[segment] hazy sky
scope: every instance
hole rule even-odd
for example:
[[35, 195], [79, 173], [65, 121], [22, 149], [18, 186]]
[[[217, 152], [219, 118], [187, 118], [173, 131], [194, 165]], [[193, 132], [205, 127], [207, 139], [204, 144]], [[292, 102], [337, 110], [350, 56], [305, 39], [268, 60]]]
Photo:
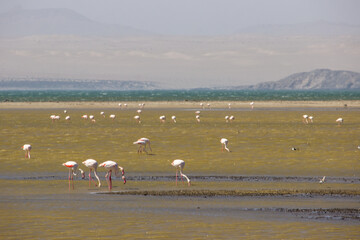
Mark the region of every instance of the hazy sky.
[[[326, 21], [332, 23], [342, 23], [360, 26], [360, 0], [172, 0], [0, 0], [0, 14], [17, 7], [28, 9], [57, 8], [71, 9], [97, 22], [125, 25], [161, 34], [186, 36], [159, 36], [132, 38], [85, 38], [79, 35], [49, 35], [29, 36], [12, 40], [0, 39], [0, 77], [31, 77], [130, 80], [158, 82], [176, 88], [186, 88], [210, 86], [231, 86], [253, 84], [266, 81], [275, 81], [294, 73], [310, 71], [320, 68], [328, 68], [334, 70], [347, 70], [360, 72], [360, 41], [359, 32], [353, 35], [345, 33], [340, 36], [318, 35], [319, 31], [315, 29], [315, 35], [300, 35], [302, 26], [316, 26], [315, 21]], [[243, 34], [233, 35], [243, 28], [269, 24], [295, 24], [297, 23], [311, 23], [310, 25], [292, 26], [288, 29], [295, 30], [295, 34], [283, 36], [256, 36]], [[330, 24], [345, 29], [350, 27], [344, 25]], [[267, 26], [266, 29], [276, 29]], [[356, 31], [360, 28], [350, 28]], [[20, 29], [22, 25], [13, 29]]]
[[165, 34], [220, 34], [233, 33], [242, 28], [262, 24], [285, 24], [309, 22], [322, 20], [339, 23], [344, 23], [360, 25], [360, 17], [359, 13], [360, 5], [360, 1], [356, 0], [248, 0], [244, 1], [240, 0], [0, 0], [0, 12], [4, 12], [16, 6], [20, 6], [31, 9], [40, 8], [68, 8], [76, 11], [94, 20], [106, 23], [113, 23], [126, 25], [150, 31]]

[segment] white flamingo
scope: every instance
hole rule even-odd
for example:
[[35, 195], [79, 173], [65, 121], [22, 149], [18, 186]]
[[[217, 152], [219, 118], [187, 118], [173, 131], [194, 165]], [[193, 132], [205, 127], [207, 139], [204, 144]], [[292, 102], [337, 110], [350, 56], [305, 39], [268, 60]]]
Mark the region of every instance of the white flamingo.
[[229, 120], [229, 116], [225, 116], [225, 121], [228, 122]]
[[343, 118], [339, 118], [335, 121], [339, 124], [337, 125], [341, 125], [343, 122]]
[[[94, 181], [91, 176], [91, 172], [93, 169], [94, 175], [98, 181], [98, 185], [97, 186], [100, 187], [101, 185], [100, 179], [99, 178], [97, 174], [97, 172], [98, 162], [96, 160], [92, 159], [88, 159], [82, 162], [82, 164], [83, 164], [87, 167], [89, 168], [89, 188], [91, 185], [91, 181]], [[94, 185], [96, 186], [96, 184]]]
[[309, 116], [307, 115], [303, 115], [303, 122], [306, 124], [308, 124], [308, 120]]
[[29, 144], [24, 144], [22, 147], [22, 148], [25, 152], [25, 158], [30, 158], [28, 159], [32, 158], [30, 156], [30, 152], [32, 148], [33, 147]]
[[100, 116], [101, 114], [105, 119], [105, 114], [102, 110], [102, 112], [100, 112]]
[[141, 119], [140, 116], [136, 115], [135, 117], [134, 115], [134, 119], [139, 123], [141, 123]]
[[135, 144], [139, 145], [138, 152], [139, 153], [143, 153], [141, 152], [145, 151], [147, 155], [148, 153], [146, 150], [146, 141], [142, 140], [138, 139], [140, 140], [138, 140], [132, 143]]
[[202, 121], [200, 119], [200, 115], [196, 115], [195, 117], [198, 123], [199, 122]]
[[224, 151], [224, 149], [229, 152], [230, 152], [229, 148], [227, 147], [228, 143], [228, 139], [224, 138], [221, 138], [220, 143], [221, 141], [222, 147], [222, 151]]
[[176, 168], [176, 184], [177, 186], [178, 170], [180, 173], [180, 175], [183, 182], [183, 178], [181, 177], [185, 177], [188, 183], [188, 186], [192, 185], [191, 184], [191, 182], [189, 178], [184, 174], [183, 173], [182, 171], [185, 165], [185, 162], [184, 161], [180, 159], [177, 159], [175, 160], [170, 164]]
[[228, 108], [231, 109], [231, 103], [228, 103]]
[[112, 114], [108, 117], [113, 120], [116, 118], [116, 115], [114, 114]]
[[82, 115], [82, 117], [80, 118], [84, 119], [88, 119], [88, 115]]
[[230, 122], [234, 121], [235, 119], [235, 117], [234, 116], [230, 116], [229, 118]]
[[174, 123], [176, 123], [176, 116], [173, 116], [171, 117]]
[[311, 124], [312, 122], [313, 124], [313, 116], [309, 116], [308, 118]]
[[65, 119], [67, 121], [71, 119], [71, 117], [70, 116], [66, 116]]
[[68, 161], [68, 162], [61, 164], [64, 166], [68, 168], [69, 170], [69, 189], [70, 191], [71, 181], [72, 183], [72, 187], [74, 190], [74, 186], [73, 177], [76, 176], [77, 176], [79, 170], [81, 172], [82, 178], [83, 180], [85, 177], [85, 175], [83, 170], [79, 168], [77, 163], [73, 161]]
[[254, 102], [250, 102], [250, 105], [253, 110], [254, 107]]
[[112, 188], [112, 182], [111, 175], [113, 171], [117, 177], [120, 177], [119, 172], [119, 170], [121, 170], [122, 178], [124, 182], [125, 185], [126, 183], [126, 181], [124, 169], [123, 167], [119, 166], [118, 165], [116, 162], [112, 161], [109, 160], [104, 162], [99, 165], [100, 167], [104, 167], [107, 171], [107, 173], [105, 176], [106, 179], [108, 183], [109, 190], [113, 189]]
[[150, 140], [147, 138], [144, 137], [137, 140], [140, 141], [138, 140], [146, 142], [145, 143], [145, 150], [147, 145], [148, 145], [151, 152], [152, 152]]
[[163, 115], [159, 117], [160, 120], [163, 124], [166, 120], [166, 116]]

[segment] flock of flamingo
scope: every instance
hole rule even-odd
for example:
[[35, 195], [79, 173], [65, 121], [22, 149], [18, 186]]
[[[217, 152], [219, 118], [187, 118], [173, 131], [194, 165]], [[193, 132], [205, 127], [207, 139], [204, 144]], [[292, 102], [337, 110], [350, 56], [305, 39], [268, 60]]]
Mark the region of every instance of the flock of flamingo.
[[[103, 167], [107, 171], [105, 178], [107, 182], [110, 192], [112, 188], [112, 177], [111, 179], [112, 171], [118, 177], [120, 177], [120, 173], [125, 185], [126, 181], [124, 168], [120, 166], [115, 162], [110, 160], [99, 164], [95, 159], [88, 159], [82, 162], [89, 170], [89, 187], [91, 186], [91, 182], [94, 182], [95, 186], [101, 187], [101, 182], [99, 177], [97, 174], [97, 167]], [[67, 161], [67, 162], [61, 164], [69, 169], [69, 173], [68, 177], [69, 181], [69, 190], [74, 187], [74, 176], [77, 176], [79, 172], [84, 180], [85, 176], [85, 173], [78, 165], [75, 161]], [[178, 175], [178, 171], [182, 181], [183, 181], [183, 176], [187, 181], [189, 186], [191, 185], [191, 181], [183, 172], [185, 165], [185, 160], [177, 159], [170, 164], [176, 168], [176, 184], [177, 186]], [[132, 143], [139, 146], [138, 153], [144, 152], [148, 155], [147, 146], [152, 153], [150, 139], [143, 137]], [[230, 152], [228, 145], [228, 139], [221, 137], [220, 142], [222, 146], [222, 151]], [[30, 152], [33, 147], [29, 144], [25, 144], [21, 147], [25, 152], [25, 158], [30, 158]], [[313, 116], [303, 115], [303, 122], [306, 124], [313, 123]], [[94, 115], [82, 115], [81, 119], [89, 119], [95, 123], [95, 119]], [[235, 116], [225, 116], [226, 122], [231, 122], [235, 120]], [[51, 115], [50, 118], [52, 121], [59, 120], [61, 116], [55, 115]], [[144, 103], [139, 104], [140, 109], [136, 110], [139, 115], [146, 104]], [[195, 117], [197, 122], [200, 122], [200, 111], [195, 111], [196, 116]], [[141, 123], [140, 116], [138, 115], [134, 116], [134, 118], [138, 123]], [[167, 117], [163, 115], [159, 117], [161, 122], [165, 122]], [[339, 118], [335, 120], [339, 125], [343, 123], [343, 118]], [[93, 171], [94, 175], [97, 180], [97, 184], [91, 176], [91, 171]], [[114, 120], [117, 116], [114, 114], [110, 114], [109, 118]], [[176, 123], [176, 116], [172, 116], [171, 118], [174, 123]], [[127, 104], [122, 105], [120, 102], [118, 106], [127, 108]], [[254, 102], [250, 102], [251, 109], [254, 109]], [[64, 120], [70, 120], [71, 116], [66, 116]], [[200, 107], [204, 109], [205, 105], [200, 102]], [[101, 116], [105, 117], [105, 112], [100, 112]], [[325, 176], [320, 181], [322, 184], [325, 180]], [[231, 109], [231, 104], [229, 103], [227, 108]], [[211, 104], [206, 104], [209, 109]], [[65, 115], [68, 110], [64, 110]], [[296, 150], [294, 147], [292, 150]]]

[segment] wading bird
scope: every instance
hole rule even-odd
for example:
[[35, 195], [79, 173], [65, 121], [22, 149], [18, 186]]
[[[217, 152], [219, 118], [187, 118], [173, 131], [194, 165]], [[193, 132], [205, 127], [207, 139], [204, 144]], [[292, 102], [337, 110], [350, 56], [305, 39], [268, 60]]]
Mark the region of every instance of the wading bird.
[[191, 185], [191, 181], [190, 180], [186, 175], [182, 173], [182, 171], [185, 165], [185, 162], [183, 160], [177, 159], [175, 160], [170, 164], [176, 168], [176, 184], [177, 186], [178, 170], [180, 173], [180, 175], [183, 182], [183, 177], [185, 177], [188, 183], [188, 187], [189, 186]]
[[308, 117], [309, 119], [308, 115], [303, 115], [303, 122], [306, 124], [308, 124]]
[[85, 175], [83, 170], [79, 168], [77, 163], [73, 161], [68, 161], [68, 162], [61, 164], [64, 166], [68, 168], [69, 168], [69, 191], [72, 182], [72, 187], [74, 190], [74, 186], [73, 177], [76, 176], [77, 176], [79, 170], [81, 172], [82, 178], [83, 180], [85, 177]]
[[195, 117], [198, 123], [199, 122], [202, 121], [200, 119], [200, 115], [196, 115]]
[[229, 140], [225, 138], [221, 138], [220, 143], [221, 141], [222, 147], [222, 151], [224, 151], [224, 149], [229, 152], [230, 152], [229, 148], [227, 147], [228, 141]]
[[144, 141], [145, 143], [145, 150], [147, 145], [148, 145], [151, 152], [152, 152], [150, 140], [147, 138], [143, 137], [143, 138], [138, 139], [138, 141]]
[[70, 116], [66, 116], [65, 119], [67, 121], [71, 119]]
[[113, 121], [116, 117], [116, 115], [115, 114], [112, 114], [108, 117], [111, 118]]
[[145, 151], [147, 155], [148, 153], [146, 150], [146, 142], [144, 140], [140, 140], [140, 139], [135, 142], [132, 143], [135, 144], [139, 145], [138, 152], [139, 153], [143, 153], [141, 152]]
[[[97, 174], [97, 172], [98, 162], [96, 160], [92, 159], [88, 159], [82, 162], [82, 164], [83, 164], [87, 167], [89, 168], [89, 187], [91, 186], [91, 182], [92, 180], [95, 184], [95, 186], [96, 186], [100, 187], [101, 185], [100, 179], [99, 178]], [[98, 181], [98, 185], [96, 185], [95, 181], [93, 180], [91, 176], [91, 172], [93, 169], [94, 175]]]
[[136, 115], [135, 117], [134, 115], [134, 119], [139, 123], [141, 123], [141, 121], [140, 116]]
[[104, 162], [99, 165], [100, 167], [104, 167], [107, 171], [107, 175], [106, 173], [105, 177], [108, 183], [109, 190], [113, 189], [112, 188], [112, 182], [111, 175], [113, 171], [117, 177], [120, 177], [119, 172], [119, 170], [121, 170], [122, 178], [124, 182], [124, 184], [126, 184], [126, 180], [125, 175], [124, 168], [123, 168], [116, 163], [117, 162], [111, 161], [110, 160], [105, 162]]
[[339, 118], [335, 121], [339, 124], [337, 125], [341, 125], [343, 122], [343, 118]]
[[159, 117], [160, 120], [163, 124], [166, 120], [166, 116], [163, 115]]
[[25, 152], [25, 158], [29, 158], [30, 160], [30, 152], [32, 148], [33, 147], [29, 144], [24, 144], [22, 147], [22, 148]]
[[171, 117], [174, 123], [176, 123], [176, 116], [173, 116]]
[[320, 179], [319, 183], [321, 184], [325, 182], [326, 175], [325, 177], [324, 175], [322, 179]]
[[254, 102], [250, 102], [251, 109], [255, 108], [254, 107]]

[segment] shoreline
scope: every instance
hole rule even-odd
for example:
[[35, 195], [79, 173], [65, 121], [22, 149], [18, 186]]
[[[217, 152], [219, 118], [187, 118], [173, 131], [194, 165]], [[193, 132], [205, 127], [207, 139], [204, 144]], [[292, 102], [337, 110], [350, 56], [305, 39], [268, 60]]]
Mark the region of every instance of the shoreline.
[[[139, 103], [145, 103], [145, 109], [190, 109], [200, 109], [201, 111], [200, 101], [161, 101], [157, 102], [153, 101], [140, 101], [122, 102], [122, 107], [118, 106], [120, 102], [92, 102], [87, 102], [0, 102], [0, 109], [65, 109], [63, 108], [72, 109], [84, 109], [88, 108], [101, 109], [117, 108], [121, 109], [139, 109]], [[259, 108], [327, 108], [336, 108], [349, 109], [360, 108], [360, 100], [341, 100], [337, 101], [264, 101], [254, 102], [254, 109]], [[250, 105], [248, 101], [204, 101], [203, 104], [205, 109], [229, 109], [228, 104], [231, 103], [231, 109], [235, 109], [239, 108], [246, 109], [251, 109]], [[124, 106], [124, 104], [128, 104], [126, 108]], [[206, 106], [210, 103], [210, 107]]]

